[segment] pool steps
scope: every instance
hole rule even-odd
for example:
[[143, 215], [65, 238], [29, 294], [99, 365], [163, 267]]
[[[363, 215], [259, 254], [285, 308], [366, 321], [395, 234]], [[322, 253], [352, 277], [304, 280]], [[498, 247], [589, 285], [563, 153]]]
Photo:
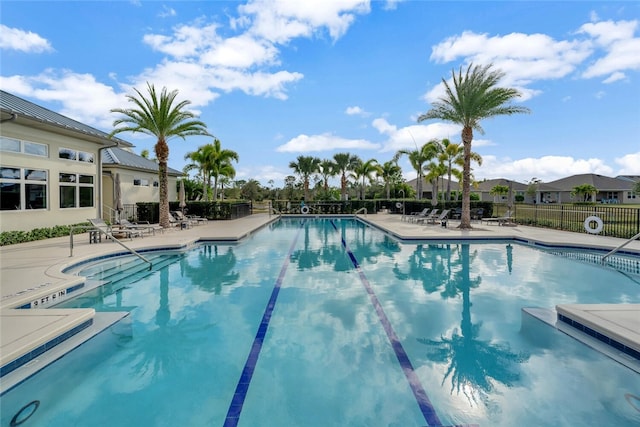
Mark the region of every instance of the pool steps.
[[[522, 308], [521, 333], [536, 346], [542, 349], [554, 349], [556, 341], [562, 336], [548, 333], [550, 327], [571, 337], [636, 372], [640, 373], [640, 359], [622, 350], [619, 345], [614, 345], [612, 336], [619, 335], [612, 332], [616, 327], [609, 322], [603, 322], [609, 325], [609, 329], [601, 325], [596, 326], [600, 330], [601, 338], [585, 332], [576, 325], [584, 323], [585, 311], [602, 308], [600, 304], [580, 305], [566, 305], [559, 305], [554, 309], [531, 307]], [[629, 305], [630, 312], [638, 311], [638, 305]], [[611, 305], [616, 308], [616, 314], [620, 309], [620, 305]], [[567, 323], [566, 319], [572, 319], [573, 324]], [[612, 316], [609, 311], [606, 316]], [[561, 321], [560, 316], [566, 317]], [[618, 324], [617, 329], [621, 329]]]
[[[33, 361], [42, 359], [42, 355], [71, 338], [79, 335], [85, 329], [93, 330], [97, 334], [95, 318], [105, 315], [111, 319], [110, 313], [115, 313], [118, 321], [129, 313], [117, 308], [96, 313], [94, 309], [84, 308], [55, 308], [62, 305], [67, 300], [75, 297], [82, 299], [82, 295], [103, 286], [110, 287], [112, 283], [117, 283], [119, 288], [123, 288], [175, 261], [175, 256], [163, 256], [158, 254], [153, 257], [153, 269], [149, 270], [147, 264], [138, 259], [129, 257], [115, 260], [107, 267], [96, 263], [88, 264], [77, 270], [77, 274], [86, 278], [82, 285], [75, 285], [72, 292], [65, 290], [64, 295], [59, 296], [55, 305], [48, 305], [44, 308], [33, 307], [31, 303], [22, 305], [16, 310], [3, 310], [2, 319], [2, 334], [4, 338], [0, 361], [0, 376], [4, 390], [6, 382], [5, 377], [23, 366], [32, 364]], [[11, 332], [19, 330], [20, 334], [11, 339]], [[105, 329], [114, 323], [102, 322]], [[25, 327], [32, 329], [31, 333], [24, 333]], [[91, 278], [97, 274], [99, 279]]]

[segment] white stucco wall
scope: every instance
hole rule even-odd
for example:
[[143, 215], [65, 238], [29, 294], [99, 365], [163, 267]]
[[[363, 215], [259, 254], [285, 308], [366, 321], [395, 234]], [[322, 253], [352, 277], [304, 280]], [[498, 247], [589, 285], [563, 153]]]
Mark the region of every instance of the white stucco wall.
[[[48, 145], [48, 157], [36, 156], [25, 154], [0, 151], [0, 164], [5, 167], [30, 168], [47, 171], [48, 178], [47, 187], [47, 209], [32, 209], [0, 211], [0, 231], [29, 230], [36, 228], [79, 223], [97, 216], [100, 202], [100, 179], [98, 165], [98, 151], [100, 144], [80, 139], [76, 137], [54, 133], [12, 122], [4, 122], [0, 130], [0, 135], [10, 138], [44, 144]], [[74, 173], [93, 176], [93, 206], [80, 208], [60, 208], [59, 173]], [[94, 163], [74, 161], [58, 158], [60, 148], [66, 148], [93, 154]]]

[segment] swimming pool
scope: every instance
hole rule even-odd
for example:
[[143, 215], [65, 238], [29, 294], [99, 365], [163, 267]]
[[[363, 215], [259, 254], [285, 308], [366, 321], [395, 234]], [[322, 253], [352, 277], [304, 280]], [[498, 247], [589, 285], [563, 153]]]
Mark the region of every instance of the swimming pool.
[[640, 301], [640, 287], [633, 277], [513, 242], [401, 242], [354, 219], [280, 220], [237, 244], [206, 243], [184, 253], [154, 253], [154, 271], [128, 269], [139, 261], [125, 256], [79, 267], [78, 273], [108, 283], [60, 306], [131, 312], [124, 325], [104, 332], [1, 397], [2, 425], [8, 425], [19, 409], [36, 399], [40, 406], [22, 426], [428, 426], [476, 425], [483, 426], [631, 426], [640, 423], [640, 375], [522, 312], [523, 307], [551, 308], [562, 303], [615, 303]]

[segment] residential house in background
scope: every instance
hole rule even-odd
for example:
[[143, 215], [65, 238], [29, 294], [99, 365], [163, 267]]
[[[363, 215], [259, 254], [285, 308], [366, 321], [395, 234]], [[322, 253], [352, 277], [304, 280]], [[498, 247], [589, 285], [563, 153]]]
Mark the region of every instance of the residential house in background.
[[[479, 195], [479, 201], [488, 201], [498, 203], [503, 203], [512, 204], [516, 202], [516, 196], [522, 196], [524, 203], [533, 203], [534, 197], [527, 193], [528, 185], [515, 181], [502, 178], [498, 178], [494, 179], [490, 179], [478, 182], [476, 186], [472, 187], [471, 192]], [[508, 194], [498, 195], [491, 194], [495, 186], [503, 186], [509, 188]]]
[[[11, 94], [0, 89], [0, 231], [26, 230], [85, 222], [88, 218], [103, 217], [103, 205], [113, 206], [113, 185], [111, 181], [107, 182], [109, 190], [105, 192], [105, 183], [103, 179], [103, 162], [110, 165], [107, 176], [117, 172], [132, 175], [132, 179], [147, 179], [152, 189], [151, 165], [147, 164], [136, 172], [132, 161], [125, 166], [113, 160], [112, 154], [131, 149], [132, 144], [119, 138], [109, 138], [108, 134]], [[174, 170], [169, 184], [170, 200], [177, 199]], [[144, 201], [158, 201], [157, 190], [144, 195]], [[135, 200], [126, 194], [127, 200]], [[157, 165], [155, 177], [157, 181]]]

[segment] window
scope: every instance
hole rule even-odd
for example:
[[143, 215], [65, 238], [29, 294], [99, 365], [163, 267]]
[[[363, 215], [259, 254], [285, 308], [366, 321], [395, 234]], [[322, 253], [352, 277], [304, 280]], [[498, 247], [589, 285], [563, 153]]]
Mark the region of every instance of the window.
[[20, 140], [4, 137], [0, 137], [0, 151], [20, 153], [25, 154], [43, 157], [48, 157], [48, 145], [44, 144]]
[[94, 154], [92, 153], [84, 152], [66, 148], [59, 148], [59, 158], [62, 159], [70, 160], [89, 163], [94, 163]]
[[635, 199], [637, 195], [636, 194], [635, 192], [631, 191], [630, 190], [627, 194], [627, 198], [630, 199]]
[[148, 187], [149, 185], [149, 181], [148, 179], [144, 179], [134, 178], [133, 182], [134, 186], [143, 186]]
[[40, 209], [47, 209], [48, 172], [44, 170], [7, 167], [0, 167], [0, 210], [4, 211], [11, 210]]
[[68, 173], [59, 173], [60, 191], [60, 208], [90, 207], [94, 207], [94, 177], [91, 175], [87, 175]]

